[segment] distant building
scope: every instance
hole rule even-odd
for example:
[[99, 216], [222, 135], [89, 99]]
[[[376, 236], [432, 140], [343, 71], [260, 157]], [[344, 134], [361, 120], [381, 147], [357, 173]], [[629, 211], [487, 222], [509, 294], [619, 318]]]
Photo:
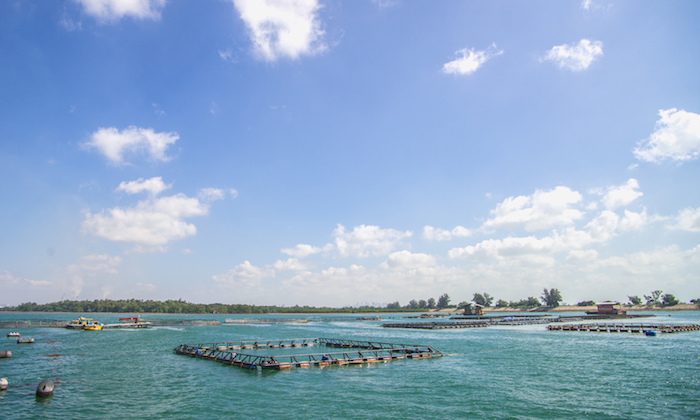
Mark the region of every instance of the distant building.
[[591, 313], [611, 315], [622, 315], [626, 314], [626, 311], [619, 302], [613, 301], [605, 301], [596, 303], [597, 311]]
[[464, 306], [464, 311], [463, 315], [483, 315], [483, 310], [484, 306], [479, 304], [473, 303], [465, 307]]

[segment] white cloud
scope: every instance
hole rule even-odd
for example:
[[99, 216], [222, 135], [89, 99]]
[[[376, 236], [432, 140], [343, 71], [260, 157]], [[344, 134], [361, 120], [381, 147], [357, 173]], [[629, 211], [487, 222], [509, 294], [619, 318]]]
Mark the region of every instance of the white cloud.
[[458, 226], [451, 230], [451, 231], [426, 225], [423, 230], [423, 234], [422, 235], [424, 239], [432, 241], [434, 240], [437, 241], [450, 240], [454, 237], [467, 237], [472, 235], [472, 231], [461, 226]]
[[505, 227], [509, 228], [521, 226], [528, 231], [532, 231], [549, 228], [556, 226], [572, 224], [584, 215], [581, 211], [570, 208], [570, 204], [576, 204], [582, 200], [581, 194], [566, 187], [561, 186], [549, 191], [536, 190], [532, 196], [508, 197], [491, 212], [494, 217], [486, 221], [481, 228], [485, 229]]
[[33, 280], [20, 277], [13, 275], [10, 271], [0, 269], [0, 285], [2, 289], [6, 289], [12, 287], [22, 286], [39, 287], [49, 286], [49, 285], [53, 284], [52, 282], [40, 280]]
[[613, 212], [608, 210], [604, 210], [597, 217], [587, 224], [584, 228], [589, 236], [591, 242], [606, 242], [614, 236], [619, 223], [619, 216]]
[[154, 177], [143, 181], [143, 177], [135, 181], [121, 182], [115, 191], [123, 191], [129, 194], [134, 194], [145, 191], [152, 195], [157, 195], [163, 191], [171, 188], [173, 184], [166, 184], [162, 181], [162, 177]]
[[151, 128], [146, 129], [131, 126], [121, 131], [113, 127], [107, 128], [101, 128], [91, 134], [90, 139], [82, 146], [88, 149], [96, 149], [108, 159], [111, 164], [118, 165], [125, 164], [124, 155], [128, 153], [135, 154], [140, 153], [144, 153], [153, 160], [166, 162], [172, 159], [164, 154], [169, 146], [174, 143], [179, 139], [179, 135], [174, 132], [167, 133], [163, 132], [157, 133]]
[[640, 230], [650, 222], [650, 219], [646, 212], [646, 208], [640, 213], [632, 212], [628, 210], [624, 210], [624, 216], [620, 222], [619, 228], [623, 231], [636, 231]]
[[226, 49], [228, 50], [218, 50], [218, 53], [221, 59], [227, 62], [235, 63], [239, 60], [236, 57], [235, 58], [231, 49]]
[[679, 111], [675, 108], [659, 111], [660, 118], [656, 123], [654, 131], [648, 139], [638, 142], [638, 147], [634, 149], [633, 153], [638, 160], [655, 163], [668, 159], [680, 162], [697, 159], [700, 155], [700, 115], [682, 110]]
[[638, 181], [632, 177], [623, 185], [612, 187], [608, 187], [608, 191], [603, 198], [602, 201], [606, 208], [610, 210], [613, 210], [619, 207], [627, 206], [643, 194], [642, 192], [636, 191], [639, 187]]
[[346, 256], [367, 257], [371, 255], [377, 256], [389, 254], [404, 240], [413, 234], [409, 231], [403, 232], [392, 229], [382, 229], [377, 226], [369, 226], [363, 225], [354, 227], [353, 232], [346, 232], [343, 225], [339, 224], [333, 233], [338, 251], [341, 256]]
[[150, 283], [135, 283], [136, 289], [143, 292], [151, 293], [157, 290], [156, 286]]
[[381, 264], [379, 268], [397, 270], [423, 268], [436, 265], [436, 260], [434, 256], [422, 253], [412, 253], [404, 249], [403, 251], [395, 252], [389, 255], [387, 261]]
[[70, 272], [85, 272], [93, 274], [101, 273], [116, 274], [118, 273], [116, 267], [120, 265], [122, 261], [122, 258], [118, 256], [111, 256], [107, 254], [90, 254], [82, 257], [83, 262], [80, 264], [73, 264], [67, 267]]
[[307, 264], [301, 262], [295, 258], [290, 258], [285, 261], [279, 260], [273, 264], [273, 268], [278, 271], [301, 271], [306, 270], [309, 268]]
[[140, 19], [146, 19], [159, 20], [161, 16], [161, 11], [165, 5], [166, 0], [73, 0], [82, 5], [86, 14], [90, 15], [103, 22], [114, 21], [127, 16]]
[[275, 270], [269, 267], [259, 267], [253, 266], [249, 261], [245, 261], [229, 271], [225, 274], [215, 275], [212, 277], [215, 282], [223, 285], [245, 287], [259, 287], [263, 279], [275, 277]]
[[688, 208], [681, 210], [676, 218], [676, 224], [668, 227], [669, 229], [676, 230], [682, 230], [692, 232], [700, 232], [700, 207], [695, 209], [691, 208]]
[[567, 44], [556, 46], [547, 52], [541, 61], [550, 61], [554, 63], [560, 68], [565, 68], [574, 71], [581, 71], [587, 69], [594, 60], [603, 55], [603, 43], [600, 41], [591, 41], [587, 39], [583, 39], [576, 44], [567, 45]]
[[493, 44], [485, 50], [477, 51], [474, 48], [470, 49], [465, 48], [454, 53], [462, 56], [443, 65], [443, 72], [449, 74], [455, 74], [464, 75], [473, 73], [487, 61], [496, 56], [503, 54], [503, 50], [497, 50], [496, 45]]
[[292, 248], [285, 248], [281, 249], [281, 252], [296, 258], [304, 258], [310, 255], [316, 254], [321, 252], [322, 250], [321, 248], [312, 246], [307, 244], [299, 244]]
[[588, 250], [570, 250], [566, 258], [567, 261], [578, 262], [590, 261], [595, 260], [598, 256], [598, 251], [590, 249]]
[[317, 0], [233, 0], [234, 5], [247, 27], [256, 52], [266, 61], [274, 61], [281, 57], [295, 59], [302, 55], [309, 55], [324, 51], [327, 47], [322, 40], [324, 33], [317, 15], [321, 6]]
[[209, 188], [203, 188], [198, 191], [198, 197], [202, 200], [206, 202], [212, 202], [218, 200], [224, 199], [228, 193], [232, 198], [236, 198], [238, 193], [237, 190], [233, 189], [226, 190], [222, 189], [207, 187]]
[[153, 198], [139, 202], [134, 206], [127, 208], [116, 207], [104, 210], [97, 214], [85, 213], [85, 219], [82, 224], [82, 232], [114, 241], [128, 242], [143, 245], [164, 245], [173, 240], [185, 238], [196, 234], [196, 226], [184, 222], [184, 218], [207, 215], [209, 206], [202, 203], [196, 198], [190, 198], [181, 193], [169, 197]]
[[540, 239], [530, 236], [528, 237], [509, 237], [502, 239], [491, 239], [483, 241], [474, 246], [469, 246], [462, 248], [453, 248], [448, 253], [448, 257], [452, 259], [458, 258], [479, 260], [500, 259], [507, 257], [511, 257], [532, 254], [546, 254], [552, 252], [555, 246], [555, 242], [553, 238], [547, 237]]
[[592, 0], [583, 0], [580, 6], [581, 8], [585, 10], [589, 10], [591, 8], [592, 4]]

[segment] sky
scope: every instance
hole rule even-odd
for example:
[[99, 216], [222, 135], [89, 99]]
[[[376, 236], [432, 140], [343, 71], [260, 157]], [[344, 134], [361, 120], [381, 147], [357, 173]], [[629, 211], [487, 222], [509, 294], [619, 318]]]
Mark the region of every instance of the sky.
[[565, 302], [620, 300], [661, 290], [686, 302], [700, 296], [700, 24], [700, 2], [689, 0], [406, 1], [402, 0], [7, 0], [0, 3], [0, 305], [95, 299], [183, 299], [189, 302], [270, 305], [352, 306], [437, 298], [446, 292], [455, 304], [482, 292], [507, 301], [541, 296], [543, 288], [558, 288]]

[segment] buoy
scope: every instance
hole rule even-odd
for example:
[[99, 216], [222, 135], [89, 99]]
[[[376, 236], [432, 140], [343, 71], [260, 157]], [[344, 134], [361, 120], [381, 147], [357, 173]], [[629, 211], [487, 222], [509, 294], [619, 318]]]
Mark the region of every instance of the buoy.
[[7, 378], [0, 378], [0, 391], [3, 391], [7, 389], [8, 387], [8, 382]]
[[53, 394], [54, 390], [54, 383], [53, 381], [49, 379], [44, 379], [38, 386], [36, 392], [36, 396], [39, 397], [45, 397], [50, 396]]
[[0, 358], [11, 358], [12, 354], [12, 352], [10, 351], [0, 351]]

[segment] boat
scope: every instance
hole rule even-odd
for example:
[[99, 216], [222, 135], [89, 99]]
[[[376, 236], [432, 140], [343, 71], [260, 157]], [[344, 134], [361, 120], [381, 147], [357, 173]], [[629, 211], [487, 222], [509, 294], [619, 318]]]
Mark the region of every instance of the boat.
[[78, 329], [92, 331], [98, 331], [102, 329], [102, 324], [98, 321], [94, 321], [90, 318], [81, 317], [76, 320], [72, 320], [64, 326], [69, 329]]
[[83, 325], [83, 330], [90, 331], [98, 331], [102, 330], [103, 324], [98, 321], [92, 321], [84, 326]]

